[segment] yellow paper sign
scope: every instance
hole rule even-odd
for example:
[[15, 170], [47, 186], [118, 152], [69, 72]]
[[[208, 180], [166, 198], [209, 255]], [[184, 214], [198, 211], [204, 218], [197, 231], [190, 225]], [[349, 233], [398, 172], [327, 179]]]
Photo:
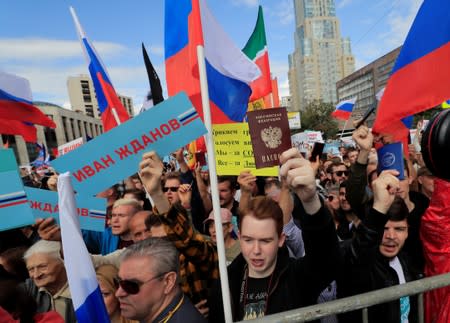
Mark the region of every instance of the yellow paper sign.
[[217, 173], [219, 175], [239, 175], [242, 170], [246, 169], [250, 170], [253, 175], [258, 176], [278, 176], [278, 167], [273, 167], [257, 169], [255, 168], [255, 164], [252, 146], [247, 123], [235, 123], [231, 124], [223, 124], [213, 125], [213, 133], [215, 149], [215, 154]]

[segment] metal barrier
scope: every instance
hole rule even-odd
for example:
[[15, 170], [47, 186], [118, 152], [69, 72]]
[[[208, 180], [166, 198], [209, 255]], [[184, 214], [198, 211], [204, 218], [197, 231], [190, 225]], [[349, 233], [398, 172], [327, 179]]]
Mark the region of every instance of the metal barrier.
[[356, 310], [363, 309], [363, 322], [368, 322], [367, 313], [367, 308], [373, 305], [384, 303], [401, 298], [401, 297], [419, 294], [419, 303], [418, 307], [419, 315], [419, 323], [423, 321], [423, 292], [443, 287], [450, 286], [450, 273], [447, 273], [410, 282], [349, 297], [320, 304], [310, 306], [288, 311], [266, 316], [252, 321], [256, 323], [267, 323], [280, 322], [284, 323], [303, 322], [314, 320], [335, 314], [339, 314]]

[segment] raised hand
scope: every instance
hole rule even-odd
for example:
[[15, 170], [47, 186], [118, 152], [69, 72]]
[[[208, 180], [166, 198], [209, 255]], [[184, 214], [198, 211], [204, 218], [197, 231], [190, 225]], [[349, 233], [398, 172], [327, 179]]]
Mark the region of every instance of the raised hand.
[[373, 208], [381, 213], [386, 214], [389, 209], [395, 198], [396, 193], [400, 186], [399, 178], [395, 177], [399, 174], [397, 170], [385, 170], [379, 175], [377, 179], [372, 182], [372, 187], [374, 195], [374, 201]]

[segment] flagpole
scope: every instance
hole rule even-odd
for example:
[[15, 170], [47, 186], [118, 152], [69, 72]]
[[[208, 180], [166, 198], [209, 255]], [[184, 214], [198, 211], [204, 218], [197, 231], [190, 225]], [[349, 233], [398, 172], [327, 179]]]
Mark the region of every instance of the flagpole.
[[210, 178], [211, 192], [214, 216], [214, 220], [217, 239], [217, 249], [219, 260], [220, 281], [221, 285], [223, 305], [225, 318], [225, 322], [232, 323], [231, 308], [231, 304], [229, 290], [228, 276], [227, 272], [224, 240], [223, 233], [222, 222], [220, 214], [220, 205], [218, 184], [215, 159], [215, 154], [212, 133], [211, 115], [210, 111], [209, 96], [206, 72], [205, 58], [203, 46], [197, 46], [197, 53], [199, 70], [201, 93], [204, 121], [207, 130], [206, 139], [208, 164], [210, 172]]
[[345, 123], [342, 131], [340, 135], [340, 139], [342, 139], [343, 134], [347, 125], [348, 121], [350, 119], [350, 118], [349, 116], [349, 119], [348, 119], [347, 119]]

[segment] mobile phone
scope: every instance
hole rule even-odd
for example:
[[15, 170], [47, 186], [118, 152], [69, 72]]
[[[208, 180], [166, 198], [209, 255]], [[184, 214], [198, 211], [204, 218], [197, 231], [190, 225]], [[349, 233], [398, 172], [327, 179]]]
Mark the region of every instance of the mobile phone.
[[312, 150], [311, 153], [309, 160], [315, 163], [317, 156], [321, 156], [325, 145], [325, 143], [317, 142], [315, 142]]
[[196, 162], [197, 162], [201, 165], [199, 166], [203, 166], [207, 165], [205, 156], [205, 152], [195, 152], [195, 156]]
[[376, 104], [373, 104], [372, 106], [368, 108], [362, 118], [357, 124], [355, 127], [355, 129], [359, 128], [368, 118], [376, 109]]

